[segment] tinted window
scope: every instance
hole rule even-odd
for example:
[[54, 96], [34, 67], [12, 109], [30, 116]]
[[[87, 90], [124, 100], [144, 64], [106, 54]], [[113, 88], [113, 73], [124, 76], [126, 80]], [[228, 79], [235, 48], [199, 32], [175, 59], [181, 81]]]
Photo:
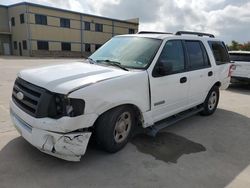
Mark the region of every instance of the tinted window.
[[85, 44], [85, 51], [87, 52], [91, 52], [91, 45], [89, 44]]
[[127, 33], [132, 34], [136, 33], [135, 32], [135, 30], [130, 28], [129, 27], [129, 32]]
[[24, 14], [20, 14], [20, 22], [22, 25], [25, 21], [24, 18]]
[[95, 26], [95, 31], [99, 32], [103, 32], [103, 25], [101, 24], [96, 23]]
[[71, 44], [67, 42], [63, 42], [62, 41], [61, 46], [62, 51], [71, 51]]
[[85, 23], [84, 27], [85, 25], [84, 29], [86, 30], [90, 30], [90, 22], [85, 22]]
[[69, 19], [61, 18], [60, 21], [60, 26], [63, 27], [70, 28], [70, 20]]
[[26, 40], [24, 40], [22, 41], [23, 47], [23, 49], [26, 50], [27, 48], [27, 44]]
[[250, 62], [250, 52], [249, 54], [237, 53], [230, 53], [230, 60], [235, 61], [241, 61]]
[[14, 48], [16, 51], [17, 47], [17, 41], [14, 41]]
[[207, 54], [205, 49], [203, 45], [200, 41], [187, 41], [185, 42], [188, 55], [189, 59], [189, 66], [191, 70], [193, 70], [207, 67], [209, 66], [209, 62]]
[[43, 25], [47, 25], [47, 17], [43, 15], [40, 15], [36, 14], [35, 17], [35, 23], [38, 24]]
[[46, 41], [37, 41], [37, 46], [38, 50], [48, 50], [49, 49], [48, 42]]
[[210, 47], [212, 51], [217, 65], [228, 63], [230, 62], [228, 53], [226, 47], [223, 42], [217, 41], [210, 41], [208, 42]]
[[15, 18], [13, 16], [11, 19], [11, 26], [15, 26]]
[[[168, 67], [170, 71], [168, 73], [164, 74], [157, 73], [157, 71], [156, 70], [155, 76], [160, 76], [172, 74], [182, 72], [185, 70], [185, 61], [183, 49], [182, 42], [177, 40], [171, 40], [173, 41], [168, 41], [165, 45], [163, 49], [156, 65], [156, 67], [165, 66], [163, 67]], [[163, 64], [165, 65], [162, 65]]]

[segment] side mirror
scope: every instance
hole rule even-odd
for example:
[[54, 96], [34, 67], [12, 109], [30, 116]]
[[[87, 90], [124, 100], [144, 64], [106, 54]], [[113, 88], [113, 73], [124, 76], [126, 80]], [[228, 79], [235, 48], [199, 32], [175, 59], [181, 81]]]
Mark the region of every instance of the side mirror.
[[164, 60], [158, 60], [158, 61], [155, 68], [155, 74], [160, 75], [158, 76], [163, 76], [167, 75], [171, 73], [173, 69], [172, 63], [168, 61]]

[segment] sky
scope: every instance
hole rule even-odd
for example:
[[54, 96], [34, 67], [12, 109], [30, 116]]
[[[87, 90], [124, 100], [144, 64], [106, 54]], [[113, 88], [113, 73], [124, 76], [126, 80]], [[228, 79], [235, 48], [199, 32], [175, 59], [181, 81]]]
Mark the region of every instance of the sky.
[[[93, 0], [30, 0], [29, 2], [41, 4], [76, 11], [124, 20], [124, 19], [139, 18], [140, 20], [139, 30], [175, 32], [179, 30], [184, 30], [206, 32], [214, 34], [229, 44], [233, 40], [241, 42], [246, 42], [250, 41], [250, 0], [172, 0]], [[22, 0], [0, 0], [0, 4], [8, 5], [13, 3], [22, 2]]]

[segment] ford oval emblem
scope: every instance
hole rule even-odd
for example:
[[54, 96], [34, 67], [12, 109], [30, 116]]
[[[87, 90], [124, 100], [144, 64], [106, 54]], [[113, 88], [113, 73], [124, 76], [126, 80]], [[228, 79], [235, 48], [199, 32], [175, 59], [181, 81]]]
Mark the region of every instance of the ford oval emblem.
[[23, 100], [24, 96], [25, 95], [21, 92], [18, 92], [17, 95], [16, 95], [19, 100]]

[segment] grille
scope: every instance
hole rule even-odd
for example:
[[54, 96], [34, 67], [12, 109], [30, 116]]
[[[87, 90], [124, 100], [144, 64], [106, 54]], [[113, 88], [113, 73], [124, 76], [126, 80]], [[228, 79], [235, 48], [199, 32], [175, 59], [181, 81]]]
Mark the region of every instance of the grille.
[[[24, 111], [34, 117], [42, 117], [46, 116], [48, 104], [49, 104], [49, 94], [46, 90], [42, 88], [25, 81], [20, 78], [17, 78], [14, 85], [13, 89], [12, 98], [15, 104]], [[44, 105], [39, 105], [42, 104]]]

